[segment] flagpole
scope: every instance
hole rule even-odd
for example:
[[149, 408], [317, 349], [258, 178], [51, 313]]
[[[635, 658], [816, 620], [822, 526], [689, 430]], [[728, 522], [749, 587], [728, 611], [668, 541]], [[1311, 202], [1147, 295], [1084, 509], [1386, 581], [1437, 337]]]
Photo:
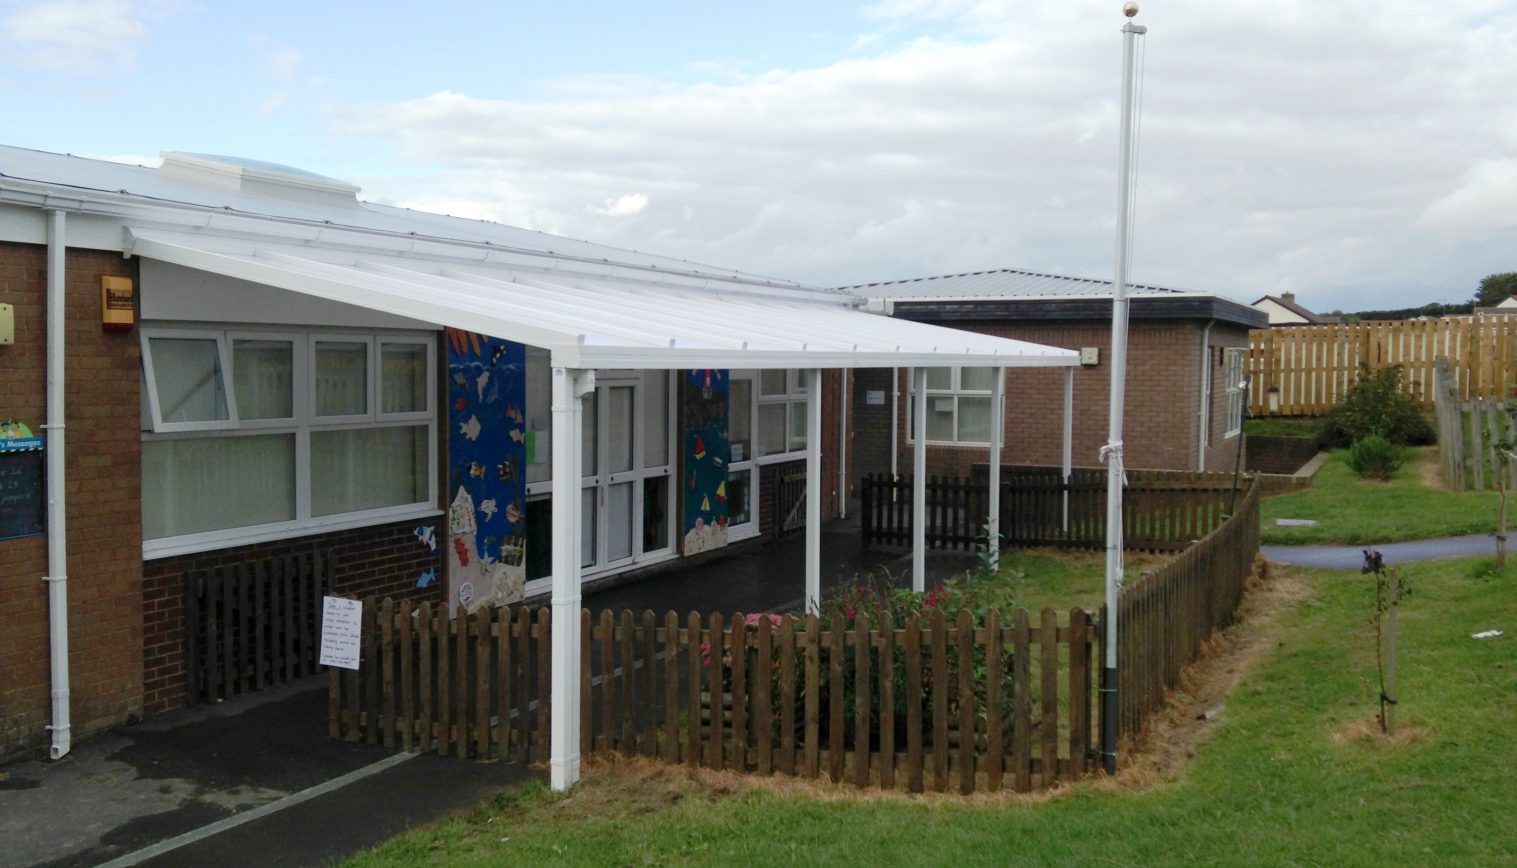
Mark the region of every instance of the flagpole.
[[[1106, 530], [1106, 564], [1104, 660], [1101, 681], [1101, 756], [1103, 769], [1110, 775], [1116, 772], [1118, 723], [1118, 612], [1123, 573], [1122, 506], [1124, 481], [1123, 428], [1129, 302], [1126, 293], [1129, 263], [1135, 99], [1135, 50], [1137, 37], [1147, 33], [1147, 28], [1129, 21], [1123, 27], [1123, 70], [1119, 146], [1116, 259], [1113, 300], [1108, 441], [1100, 453], [1108, 468]], [[1122, 12], [1130, 20], [1138, 13], [1137, 3], [1128, 2]]]

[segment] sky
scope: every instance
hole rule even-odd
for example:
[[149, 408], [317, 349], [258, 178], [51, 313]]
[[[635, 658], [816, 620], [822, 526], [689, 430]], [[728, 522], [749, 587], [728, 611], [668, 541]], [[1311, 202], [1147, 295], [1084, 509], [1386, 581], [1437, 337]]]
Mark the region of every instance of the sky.
[[[154, 165], [160, 150], [228, 154], [295, 166], [359, 184], [366, 200], [494, 221], [829, 287], [1000, 268], [1111, 279], [1114, 269], [1122, 10], [1117, 0], [932, 0], [713, 2], [432, 3], [145, 0], [0, 0], [0, 143]], [[1214, 0], [1145, 0], [1140, 134], [1131, 280], [1251, 300], [1288, 291], [1314, 311], [1379, 309], [1468, 300], [1483, 275], [1517, 269], [1517, 1], [1462, 0], [1288, 0], [1258, 5]]]

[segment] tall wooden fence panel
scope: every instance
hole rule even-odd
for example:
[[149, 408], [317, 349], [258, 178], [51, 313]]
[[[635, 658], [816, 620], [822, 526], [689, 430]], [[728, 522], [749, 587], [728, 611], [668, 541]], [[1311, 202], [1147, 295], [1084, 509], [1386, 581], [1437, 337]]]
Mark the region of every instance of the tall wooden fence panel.
[[1440, 357], [1436, 362], [1434, 418], [1437, 425], [1441, 473], [1446, 485], [1455, 490], [1481, 490], [1498, 487], [1503, 480], [1509, 489], [1517, 488], [1517, 466], [1502, 459], [1497, 448], [1497, 443], [1517, 441], [1517, 427], [1508, 411], [1510, 406], [1506, 400], [1479, 398], [1462, 400], [1455, 386], [1448, 361]]
[[1128, 734], [1138, 732], [1147, 716], [1162, 708], [1166, 691], [1176, 687], [1181, 669], [1198, 658], [1212, 632], [1229, 624], [1241, 602], [1259, 544], [1259, 486], [1252, 484], [1240, 494], [1236, 515], [1170, 561], [1123, 589], [1118, 603], [1119, 681], [1119, 733]]
[[331, 588], [331, 558], [324, 554], [308, 554], [229, 564], [186, 574], [184, 600], [187, 694], [190, 704], [212, 702], [316, 674], [320, 626], [321, 599]]
[[1363, 365], [1372, 371], [1395, 365], [1403, 367], [1403, 390], [1432, 410], [1436, 357], [1449, 358], [1452, 383], [1462, 400], [1502, 398], [1517, 380], [1517, 316], [1462, 316], [1428, 320], [1384, 321], [1275, 327], [1251, 331], [1245, 366], [1250, 378], [1250, 406], [1252, 415], [1321, 415], [1339, 404]]
[[[1105, 541], [1107, 479], [1105, 469], [1075, 469], [1066, 482], [1060, 468], [1036, 467], [1003, 468], [1000, 530], [1003, 545], [1101, 548]], [[1179, 551], [1207, 534], [1224, 519], [1236, 484], [1231, 474], [1130, 470], [1123, 496], [1124, 541], [1128, 548], [1147, 551]], [[931, 477], [926, 485], [928, 547], [971, 549], [984, 544], [984, 528], [989, 505], [987, 476], [979, 472], [969, 479]], [[861, 483], [861, 528], [865, 545], [910, 547], [912, 539], [912, 481], [909, 477], [893, 480], [886, 475], [867, 475]]]

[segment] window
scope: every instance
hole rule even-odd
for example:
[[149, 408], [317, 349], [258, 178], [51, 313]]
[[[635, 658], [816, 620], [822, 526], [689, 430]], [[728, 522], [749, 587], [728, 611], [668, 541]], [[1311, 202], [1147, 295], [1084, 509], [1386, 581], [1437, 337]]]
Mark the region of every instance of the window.
[[162, 556], [276, 538], [304, 531], [359, 525], [432, 510], [435, 473], [435, 344], [431, 335], [264, 333], [250, 331], [143, 328], [142, 337], [146, 408], [143, 441], [143, 523], [145, 554]]
[[806, 447], [807, 413], [807, 394], [804, 370], [763, 370], [759, 376], [759, 393], [757, 401], [757, 458], [805, 451]]
[[1225, 348], [1225, 356], [1227, 412], [1225, 426], [1224, 437], [1228, 438], [1238, 435], [1241, 431], [1243, 419], [1246, 383], [1244, 379], [1243, 364], [1244, 348]]
[[[966, 367], [962, 368], [927, 368], [926, 413], [926, 434], [929, 442], [989, 445], [994, 418], [993, 393], [996, 369], [992, 367]], [[916, 431], [914, 422], [916, 402], [909, 402], [912, 422], [909, 431]], [[914, 394], [915, 382], [913, 377], [909, 382], [910, 392]]]

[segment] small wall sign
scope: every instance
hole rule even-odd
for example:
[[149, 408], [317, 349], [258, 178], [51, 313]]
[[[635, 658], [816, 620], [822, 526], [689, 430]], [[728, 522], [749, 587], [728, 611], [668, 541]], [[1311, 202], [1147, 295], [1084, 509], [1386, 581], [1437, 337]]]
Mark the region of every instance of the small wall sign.
[[362, 601], [324, 595], [319, 664], [354, 670], [359, 670], [362, 609]]

